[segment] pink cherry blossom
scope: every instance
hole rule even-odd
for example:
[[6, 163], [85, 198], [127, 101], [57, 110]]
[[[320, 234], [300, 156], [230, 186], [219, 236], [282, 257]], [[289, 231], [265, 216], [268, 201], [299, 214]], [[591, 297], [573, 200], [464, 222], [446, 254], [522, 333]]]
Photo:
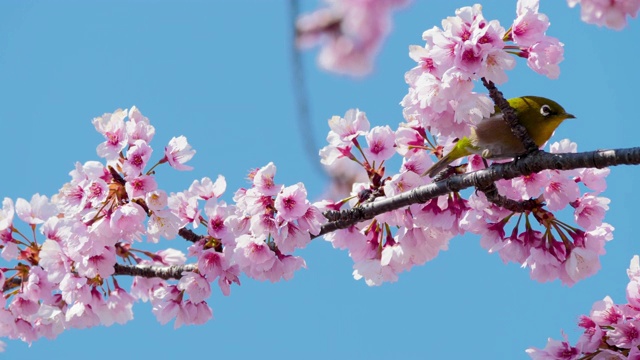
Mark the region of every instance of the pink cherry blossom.
[[515, 43], [521, 46], [526, 47], [533, 45], [543, 39], [545, 32], [549, 26], [549, 20], [547, 16], [538, 12], [539, 2], [538, 0], [519, 0], [517, 4], [517, 17], [512, 26], [512, 36]]
[[154, 300], [153, 295], [156, 290], [167, 287], [166, 281], [158, 278], [152, 278], [134, 277], [134, 279], [130, 290], [130, 294], [136, 299], [140, 300], [144, 302], [150, 301]]
[[623, 320], [624, 317], [620, 309], [613, 301], [611, 297], [607, 296], [603, 300], [595, 302], [591, 310], [590, 316], [593, 321], [600, 326], [608, 326], [616, 324]]
[[582, 353], [587, 353], [596, 351], [599, 347], [603, 339], [605, 332], [598, 326], [587, 316], [581, 316], [580, 321], [578, 325], [586, 329], [582, 335], [577, 342], [576, 346], [580, 351]]
[[337, 162], [339, 164], [341, 160], [354, 159], [353, 155], [351, 154], [352, 146], [351, 144], [344, 144], [335, 133], [330, 133], [327, 138], [330, 144], [322, 148], [319, 152], [321, 159], [321, 163], [327, 166], [332, 166], [332, 168], [338, 168], [341, 166], [336, 166]]
[[51, 293], [56, 288], [56, 284], [49, 281], [47, 273], [41, 268], [37, 266], [32, 266], [29, 270], [29, 275], [23, 289], [23, 295], [34, 301], [48, 301], [52, 298]]
[[207, 227], [209, 235], [222, 240], [224, 244], [230, 234], [230, 229], [225, 223], [225, 221], [230, 214], [232, 210], [225, 202], [218, 202], [213, 198], [206, 201], [204, 210], [208, 218], [208, 225]]
[[534, 360], [575, 360], [580, 358], [580, 354], [577, 348], [570, 346], [569, 342], [565, 339], [565, 341], [560, 341], [549, 338], [546, 347], [542, 349], [535, 348], [533, 347], [526, 350], [527, 354]]
[[168, 207], [180, 220], [180, 227], [190, 223], [195, 227], [198, 226], [200, 211], [198, 207], [198, 203], [197, 198], [181, 192], [174, 194], [172, 193], [168, 200]]
[[[110, 292], [108, 297], [106, 300], [106, 307], [104, 307], [110, 311], [110, 321], [120, 324], [124, 324], [133, 319], [133, 313], [132, 308], [135, 300], [136, 299], [119, 286], [117, 282], [114, 282], [114, 289]], [[106, 322], [105, 326], [109, 326]]]
[[94, 180], [86, 180], [81, 183], [83, 185], [79, 194], [82, 198], [80, 201], [79, 205], [86, 206], [86, 202], [89, 202], [90, 206], [94, 207], [98, 207], [106, 201], [109, 195], [109, 187], [107, 183], [102, 179], [99, 178]]
[[278, 216], [287, 221], [293, 221], [303, 216], [307, 211], [310, 205], [309, 201], [307, 199], [307, 193], [303, 183], [298, 183], [298, 184], [283, 188], [276, 197], [274, 204], [275, 207], [278, 212]]
[[408, 0], [367, 0], [363, 1], [345, 0], [329, 0], [330, 7], [318, 10], [313, 13], [301, 16], [297, 21], [298, 43], [304, 46], [309, 46], [322, 39], [323, 43], [318, 60], [321, 67], [329, 71], [357, 76], [361, 76], [370, 72], [373, 67], [373, 59], [387, 34], [390, 28], [391, 14], [394, 8], [407, 4]]
[[126, 154], [126, 159], [122, 165], [123, 171], [126, 175], [125, 177], [128, 178], [139, 176], [148, 162], [151, 156], [152, 152], [152, 148], [143, 140], [136, 140], [133, 144], [128, 150]]
[[80, 262], [76, 262], [76, 269], [79, 275], [89, 278], [93, 278], [99, 275], [103, 278], [106, 278], [114, 274], [114, 265], [116, 261], [115, 256], [115, 249], [106, 247], [104, 247], [100, 254], [84, 256]]
[[224, 270], [229, 268], [229, 265], [224, 253], [218, 252], [212, 249], [208, 249], [199, 252], [198, 256], [198, 266], [200, 273], [207, 277], [210, 281], [223, 274]]
[[527, 64], [530, 68], [539, 73], [546, 76], [551, 79], [557, 79], [560, 72], [558, 64], [564, 59], [563, 55], [564, 51], [563, 48], [564, 44], [552, 37], [548, 37], [538, 42], [537, 42], [527, 49]]
[[1, 257], [8, 261], [13, 260], [18, 258], [20, 254], [20, 250], [17, 244], [11, 235], [11, 229], [6, 229], [0, 233], [0, 241], [3, 246], [1, 253]]
[[292, 253], [297, 248], [303, 248], [310, 242], [310, 238], [309, 233], [303, 231], [295, 224], [291, 222], [287, 222], [282, 226], [280, 228], [280, 232], [274, 236], [274, 240], [279, 250], [283, 253], [288, 254]]
[[181, 291], [176, 288], [178, 287], [174, 285], [170, 285], [165, 287], [159, 287], [152, 292], [151, 301], [153, 306], [152, 311], [160, 323], [164, 325], [177, 316], [177, 315], [180, 310], [180, 304], [182, 300]]
[[14, 329], [15, 336], [25, 342], [30, 344], [37, 339], [37, 334], [31, 323], [21, 318], [17, 318], [14, 324], [15, 328]]
[[277, 194], [281, 189], [281, 185], [276, 185], [274, 181], [276, 170], [276, 166], [271, 162], [258, 170], [254, 175], [253, 180], [253, 184], [255, 188], [261, 195], [272, 196]]
[[51, 340], [55, 339], [60, 334], [65, 330], [65, 315], [61, 309], [56, 306], [52, 306], [44, 304], [41, 304], [33, 322], [36, 328], [37, 333], [39, 337], [45, 337]]
[[124, 120], [127, 115], [127, 111], [119, 109], [112, 113], [106, 113], [101, 117], [93, 118], [93, 124], [97, 131], [105, 137], [106, 141], [100, 144], [97, 148], [98, 156], [102, 157], [110, 161], [118, 159], [119, 153], [128, 145], [128, 136], [127, 134]]
[[224, 296], [230, 296], [230, 285], [233, 283], [240, 285], [239, 277], [240, 273], [239, 266], [237, 265], [233, 265], [228, 267], [224, 267], [224, 269], [221, 273], [218, 278], [218, 284]]
[[389, 126], [382, 127], [378, 126], [373, 128], [367, 133], [365, 137], [368, 147], [364, 149], [364, 151], [368, 161], [373, 162], [380, 163], [391, 158], [395, 152], [394, 143], [395, 145], [395, 139], [394, 134]]
[[147, 239], [151, 242], [157, 243], [161, 237], [165, 239], [170, 240], [177, 236], [181, 224], [181, 220], [169, 210], [154, 210], [149, 219], [147, 226]]
[[628, 303], [632, 306], [636, 308], [640, 308], [640, 282], [636, 281], [637, 280], [633, 280], [628, 283], [626, 290], [626, 296]]
[[573, 180], [569, 179], [559, 172], [553, 172], [544, 189], [544, 197], [547, 203], [548, 209], [553, 211], [562, 209], [563, 208], [570, 203], [576, 201], [580, 195], [580, 191], [578, 186]]
[[551, 252], [537, 248], [532, 248], [529, 255], [524, 264], [530, 268], [530, 274], [531, 278], [540, 282], [544, 282], [553, 280], [559, 277], [561, 272], [565, 269], [561, 269], [561, 265], [557, 258]]
[[264, 214], [260, 215], [253, 215], [250, 219], [250, 232], [258, 236], [267, 236], [277, 231], [277, 226], [276, 221], [271, 214]]
[[265, 272], [272, 268], [276, 259], [275, 253], [268, 247], [263, 238], [258, 238], [247, 235], [242, 235], [237, 240], [237, 246], [234, 250], [234, 254], [233, 258], [235, 263], [239, 265], [241, 270], [251, 277], [256, 278], [262, 278]]
[[129, 145], [134, 145], [137, 140], [141, 140], [146, 143], [150, 143], [155, 133], [155, 129], [150, 123], [149, 119], [141, 114], [140, 110], [134, 105], [130, 110], [129, 108], [128, 116], [129, 120], [126, 124], [126, 128], [129, 140]]
[[205, 200], [212, 198], [218, 198], [225, 192], [227, 184], [223, 175], [219, 175], [215, 182], [212, 182], [210, 178], [206, 177], [202, 178], [200, 181], [196, 180], [190, 185], [188, 192], [192, 194], [196, 195]]
[[169, 162], [170, 166], [177, 170], [190, 170], [193, 168], [191, 166], [183, 165], [188, 161], [194, 156], [196, 151], [192, 149], [185, 136], [180, 136], [178, 137], [173, 137], [165, 148], [165, 155], [161, 162]]
[[519, 177], [512, 180], [512, 185], [514, 189], [519, 193], [519, 195], [526, 199], [529, 198], [536, 198], [541, 194], [542, 190], [547, 184], [549, 180], [549, 172], [544, 171], [537, 173], [533, 173], [529, 175]]
[[604, 216], [609, 207], [610, 200], [607, 198], [594, 196], [593, 194], [585, 194], [570, 205], [575, 208], [574, 215], [576, 223], [587, 231], [592, 230], [601, 224], [604, 218]]
[[13, 218], [15, 213], [14, 202], [9, 198], [4, 197], [2, 204], [2, 209], [0, 209], [0, 231], [3, 231], [11, 227], [13, 222]]
[[424, 137], [415, 129], [411, 128], [407, 126], [401, 126], [396, 130], [395, 137], [395, 141], [396, 151], [401, 155], [406, 157], [410, 156], [414, 154], [425, 153], [422, 149], [424, 145]]
[[9, 309], [15, 317], [26, 318], [34, 314], [38, 311], [39, 306], [37, 301], [34, 301], [27, 298], [22, 294], [13, 297], [11, 302], [9, 306]]
[[590, 168], [584, 168], [580, 173], [579, 178], [584, 184], [586, 186], [597, 193], [604, 191], [607, 187], [605, 178], [609, 175], [611, 169], [607, 168], [600, 169]]
[[145, 202], [147, 206], [150, 210], [161, 210], [168, 206], [168, 196], [164, 190], [153, 190], [155, 191], [148, 192], [145, 197]]
[[623, 29], [627, 24], [627, 17], [636, 18], [640, 7], [640, 2], [636, 0], [614, 0], [610, 1], [588, 0], [568, 0], [569, 6], [574, 7], [579, 3], [581, 6], [581, 19], [586, 22], [591, 24], [595, 24], [599, 26], [605, 26], [612, 29], [619, 30]]
[[367, 285], [372, 286], [379, 286], [383, 284], [383, 282], [394, 282], [398, 280], [398, 276], [391, 266], [383, 266], [379, 260], [373, 259], [371, 260], [366, 260], [354, 263], [353, 278], [357, 280], [364, 278]]
[[362, 135], [366, 135], [370, 128], [370, 125], [365, 113], [357, 109], [351, 109], [346, 112], [344, 117], [334, 116], [329, 120], [329, 126], [331, 130], [330, 134], [335, 133], [342, 142], [350, 142], [358, 136]]
[[143, 208], [139, 205], [133, 202], [132, 202], [117, 208], [112, 215], [110, 221], [110, 228], [117, 233], [119, 233], [122, 238], [128, 241], [132, 241], [134, 239], [140, 240], [143, 233], [144, 233], [145, 229], [143, 222], [146, 218], [146, 214]]
[[321, 226], [328, 222], [327, 218], [323, 215], [319, 208], [319, 203], [315, 203], [309, 207], [303, 216], [297, 219], [298, 227], [299, 225], [300, 230], [305, 231], [311, 234], [317, 234], [321, 231]]
[[565, 263], [565, 270], [569, 277], [574, 283], [585, 278], [595, 274], [601, 267], [599, 260], [598, 254], [593, 250], [580, 247], [575, 247], [570, 253]]
[[34, 194], [29, 202], [22, 198], [18, 198], [15, 205], [15, 209], [16, 213], [21, 220], [32, 225], [41, 224], [50, 217], [57, 215], [57, 206], [53, 203], [50, 202], [47, 196], [43, 196], [39, 194]]
[[145, 197], [147, 193], [151, 192], [156, 190], [158, 186], [156, 181], [154, 177], [147, 175], [139, 175], [141, 176], [133, 177], [129, 178], [125, 186], [129, 199], [141, 198]]
[[76, 302], [66, 311], [65, 318], [67, 325], [73, 328], [81, 329], [93, 327], [98, 325], [101, 321], [98, 315], [95, 313], [90, 304], [81, 302]]
[[512, 70], [516, 64], [515, 58], [501, 49], [494, 49], [491, 51], [486, 53], [484, 61], [478, 75], [499, 85], [505, 83], [508, 79], [506, 72], [508, 70]]
[[282, 279], [289, 280], [293, 278], [295, 272], [302, 268], [306, 268], [305, 260], [300, 257], [289, 255], [281, 255], [283, 254], [277, 256], [272, 267], [264, 272], [256, 274], [256, 280], [268, 280], [273, 283], [274, 283]]
[[627, 322], [612, 324], [612, 330], [608, 332], [608, 338], [607, 343], [614, 346], [621, 348], [626, 348], [637, 347], [640, 343], [640, 320], [633, 320]]
[[434, 164], [433, 159], [425, 151], [421, 151], [413, 154], [409, 157], [404, 157], [400, 172], [412, 172], [416, 174], [421, 175]]
[[410, 190], [424, 184], [424, 179], [418, 174], [414, 172], [405, 172], [403, 173], [394, 175], [390, 180], [385, 183], [384, 187], [385, 195], [390, 196], [397, 195]]
[[159, 260], [162, 264], [169, 265], [181, 265], [185, 264], [187, 260], [184, 253], [182, 251], [170, 248], [158, 251], [155, 254], [160, 258]]
[[174, 324], [174, 328], [178, 328], [184, 324], [186, 325], [195, 324], [202, 324], [211, 319], [213, 314], [211, 309], [205, 301], [196, 303], [191, 300], [186, 300], [180, 304], [178, 313], [176, 315], [176, 319]]
[[202, 275], [192, 272], [190, 272], [183, 275], [179, 281], [177, 286], [179, 290], [185, 291], [189, 296], [191, 301], [195, 303], [199, 303], [207, 299], [211, 294], [211, 289], [208, 281]]
[[627, 276], [628, 274], [629, 279], [633, 281], [640, 280], [640, 256], [636, 255], [634, 255], [631, 260], [630, 265], [627, 271]]

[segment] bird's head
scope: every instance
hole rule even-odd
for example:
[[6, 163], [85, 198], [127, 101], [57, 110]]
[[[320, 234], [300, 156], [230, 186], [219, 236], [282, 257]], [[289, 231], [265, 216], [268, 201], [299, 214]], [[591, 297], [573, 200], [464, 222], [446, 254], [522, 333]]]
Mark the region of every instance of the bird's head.
[[536, 144], [540, 146], [546, 142], [551, 136], [557, 127], [566, 119], [575, 118], [575, 116], [566, 112], [564, 108], [555, 101], [543, 97], [533, 96], [524, 96], [518, 98], [510, 99], [509, 104], [515, 109], [519, 122], [524, 125]]

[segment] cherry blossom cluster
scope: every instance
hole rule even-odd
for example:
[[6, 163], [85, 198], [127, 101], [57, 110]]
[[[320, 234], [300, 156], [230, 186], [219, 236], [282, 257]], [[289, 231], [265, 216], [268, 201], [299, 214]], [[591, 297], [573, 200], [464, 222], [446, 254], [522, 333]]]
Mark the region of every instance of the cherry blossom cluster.
[[[425, 46], [411, 45], [409, 55], [418, 65], [406, 73], [405, 79], [409, 86], [408, 93], [401, 102], [407, 120], [429, 130], [444, 145], [450, 137], [461, 137], [469, 135], [469, 128], [493, 113], [493, 103], [487, 95], [473, 92], [474, 82], [482, 77], [499, 85], [507, 80], [506, 70], [512, 69], [516, 64], [512, 54], [527, 59], [527, 63], [534, 71], [552, 78], [557, 78], [559, 74], [558, 63], [563, 60], [563, 44], [556, 39], [545, 34], [549, 24], [548, 17], [538, 12], [538, 0], [519, 0], [517, 4], [517, 17], [509, 29], [505, 30], [497, 20], [488, 21], [483, 17], [480, 5], [458, 9], [455, 16], [443, 20], [442, 29], [435, 27], [424, 32]], [[506, 45], [509, 40], [515, 45]]]
[[[461, 221], [461, 226], [464, 230], [481, 235], [481, 245], [491, 253], [497, 252], [505, 263], [514, 262], [529, 268], [532, 279], [542, 282], [560, 279], [565, 285], [573, 285], [578, 281], [594, 274], [600, 269], [599, 256], [605, 253], [604, 244], [612, 238], [613, 227], [603, 221], [610, 199], [598, 195], [606, 188], [605, 178], [609, 173], [609, 169], [586, 168], [566, 171], [548, 170], [522, 177], [498, 181], [496, 185], [500, 193], [513, 200], [522, 200], [535, 199], [539, 205], [524, 213], [515, 213], [500, 207], [488, 201], [483, 193], [477, 192], [469, 197], [469, 210]], [[576, 153], [577, 145], [566, 139], [550, 145], [550, 153]], [[560, 220], [552, 213], [567, 208], [572, 210], [574, 220], [578, 227], [572, 226]], [[468, 166], [468, 170], [476, 170], [484, 167], [482, 159], [475, 155]], [[542, 225], [541, 231], [534, 228], [533, 222]], [[581, 193], [580, 184], [591, 191]]]
[[[335, 248], [347, 249], [354, 262], [354, 279], [364, 278], [368, 285], [380, 285], [386, 281], [397, 281], [397, 274], [434, 258], [440, 250], [447, 248], [448, 240], [458, 233], [456, 216], [460, 216], [464, 201], [455, 195], [449, 199], [435, 200], [426, 204], [420, 204], [378, 216], [368, 223], [362, 223], [325, 235]], [[375, 201], [384, 196], [392, 196], [428, 183], [431, 179], [419, 176], [433, 163], [427, 153], [422, 149], [425, 139], [413, 137], [410, 129], [402, 128], [395, 133], [389, 126], [371, 128], [365, 113], [358, 110], [349, 110], [344, 117], [334, 116], [329, 121], [330, 131], [327, 139], [329, 144], [320, 151], [322, 163], [330, 167], [345, 158], [355, 162], [366, 172], [369, 181], [353, 183], [352, 196], [341, 201], [325, 204], [325, 209], [338, 210], [347, 205], [353, 208], [365, 203]], [[405, 153], [406, 157], [400, 174], [386, 178], [384, 163], [397, 152]], [[364, 137], [367, 146], [360, 143], [359, 137]]]
[[[177, 170], [191, 169], [186, 163], [196, 154], [184, 136], [171, 139], [162, 156], [153, 166], [148, 167], [153, 151], [150, 143], [156, 130], [137, 108], [127, 110], [118, 110], [92, 120], [96, 130], [106, 138], [96, 149], [105, 162], [91, 161], [77, 165], [70, 173], [72, 179], [52, 198], [36, 194], [30, 200], [5, 198], [0, 209], [0, 254], [7, 262], [0, 270], [0, 282], [4, 295], [0, 300], [0, 336], [31, 342], [43, 336], [52, 339], [66, 329], [125, 323], [133, 318], [132, 305], [139, 300], [151, 303], [153, 312], [162, 325], [175, 318], [174, 326], [203, 323], [212, 318], [212, 311], [207, 302], [212, 292], [210, 284], [216, 281], [224, 295], [229, 295], [231, 283], [239, 284], [242, 273], [253, 279], [275, 281], [291, 278], [295, 271], [305, 266], [304, 260], [291, 254], [295, 249], [303, 248], [326, 221], [319, 208], [308, 201], [306, 190], [301, 183], [285, 187], [274, 182], [275, 166], [271, 163], [251, 173], [252, 187], [236, 191], [234, 205], [220, 199], [226, 189], [225, 177], [196, 179], [186, 191], [168, 194], [158, 187], [155, 176], [158, 166], [166, 164]], [[138, 248], [137, 243], [174, 239], [178, 234], [192, 242], [187, 254], [172, 248], [154, 252]], [[126, 267], [151, 270], [146, 276], [134, 276], [129, 292], [119, 284], [114, 275], [138, 275], [117, 271]], [[177, 266], [187, 270], [170, 276], [163, 276], [163, 271]], [[27, 224], [29, 232], [22, 232], [17, 226], [18, 219]], [[200, 226], [204, 227], [204, 236], [194, 233]], [[187, 264], [188, 257], [193, 259], [193, 264]]]
[[[374, 58], [390, 29], [390, 16], [395, 8], [408, 5], [411, 0], [327, 0], [329, 6], [299, 17], [296, 25], [298, 46], [309, 47], [322, 42], [322, 48], [318, 58], [319, 67], [329, 71], [360, 77], [371, 72]], [[484, 76], [499, 84], [507, 79], [504, 71], [514, 67], [513, 60], [496, 50], [500, 42], [492, 38], [493, 47], [476, 43], [489, 40], [482, 31], [483, 27], [472, 29], [473, 19], [463, 28], [452, 17], [443, 22], [444, 39], [435, 31], [425, 31], [424, 40], [428, 41], [427, 47], [410, 47], [411, 57], [427, 69], [443, 65], [435, 61], [446, 54], [450, 57], [454, 55], [465, 71], [470, 71], [476, 76]], [[504, 45], [504, 51], [525, 58], [532, 69], [551, 78], [557, 78], [559, 71], [557, 64], [563, 60], [563, 44], [553, 37], [540, 36], [549, 25], [546, 16], [538, 13], [538, 0], [520, 0], [517, 9], [517, 18], [508, 32], [496, 22], [490, 32], [501, 31], [500, 37], [505, 41], [513, 41], [516, 45]], [[584, 22], [619, 30], [627, 26], [627, 17], [636, 18], [640, 7], [640, 0], [566, 0], [570, 7], [581, 6], [581, 18]], [[441, 77], [447, 70], [441, 68], [439, 72], [428, 71]], [[447, 74], [455, 80], [459, 80], [455, 75]], [[479, 11], [481, 7], [477, 5], [473, 7]], [[479, 21], [476, 26], [485, 26]], [[455, 34], [459, 30], [468, 32]], [[441, 49], [430, 50], [435, 46]]]
[[611, 297], [607, 296], [603, 299], [594, 303], [589, 315], [581, 315], [577, 325], [585, 330], [580, 337], [575, 346], [572, 346], [564, 334], [564, 341], [556, 340], [549, 338], [545, 349], [531, 348], [526, 350], [532, 359], [541, 360], [616, 359], [640, 360], [640, 257], [636, 254], [632, 259], [627, 273], [630, 280], [626, 289], [626, 296], [627, 302], [623, 304], [615, 304]]
[[581, 7], [581, 18], [584, 22], [619, 30], [623, 29], [627, 24], [627, 17], [636, 18], [640, 9], [640, 0], [613, 0], [609, 1], [597, 0], [567, 0], [570, 7], [574, 7], [579, 3]]
[[411, 0], [327, 0], [329, 6], [309, 14], [303, 15], [297, 20], [298, 44], [305, 47], [310, 47], [322, 41], [322, 46], [318, 59], [320, 67], [329, 71], [357, 76], [367, 75], [372, 69], [374, 58], [378, 51], [382, 42], [390, 30], [391, 14], [395, 9], [407, 4]]
[[[610, 170], [589, 168], [569, 171], [548, 170], [523, 177], [496, 182], [499, 193], [519, 202], [534, 199], [536, 205], [521, 213], [505, 209], [487, 200], [482, 192], [472, 193], [467, 200], [459, 193], [454, 193], [377, 216], [370, 222], [364, 222], [324, 236], [335, 248], [347, 249], [354, 262], [354, 275], [356, 279], [364, 278], [368, 285], [379, 285], [386, 281], [396, 281], [398, 274], [435, 257], [440, 250], [446, 250], [448, 242], [454, 236], [469, 232], [481, 235], [481, 244], [490, 252], [498, 252], [504, 262], [513, 261], [529, 268], [533, 279], [541, 282], [559, 279], [565, 284], [570, 285], [597, 272], [600, 267], [599, 256], [604, 254], [604, 243], [612, 239], [613, 227], [603, 221], [610, 200], [599, 195], [606, 187], [605, 178]], [[354, 183], [350, 197], [333, 203], [325, 203], [325, 209], [338, 210], [348, 206], [352, 208], [411, 190], [432, 181], [429, 177], [420, 175], [434, 163], [425, 150], [428, 139], [425, 129], [403, 124], [394, 132], [388, 126], [371, 128], [365, 113], [358, 110], [348, 110], [344, 117], [334, 116], [329, 121], [330, 131], [327, 137], [329, 144], [320, 151], [323, 164], [331, 167], [341, 159], [348, 159], [360, 166], [367, 175], [368, 181]], [[399, 174], [386, 176], [384, 163], [397, 152], [404, 158]], [[576, 152], [578, 146], [566, 139], [549, 147], [552, 153]], [[553, 213], [566, 209], [573, 210], [573, 218], [577, 226], [572, 226], [558, 219]], [[484, 169], [484, 163], [480, 156], [474, 155], [466, 166], [466, 172]], [[582, 192], [581, 185], [590, 192]]]

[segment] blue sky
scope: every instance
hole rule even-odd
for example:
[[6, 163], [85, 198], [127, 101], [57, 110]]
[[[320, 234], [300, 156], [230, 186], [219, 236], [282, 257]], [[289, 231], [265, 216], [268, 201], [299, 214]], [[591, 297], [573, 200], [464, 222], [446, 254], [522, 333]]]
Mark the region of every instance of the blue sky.
[[[0, 197], [29, 198], [36, 192], [50, 196], [58, 191], [76, 161], [97, 160], [95, 149], [101, 138], [89, 121], [95, 116], [136, 105], [156, 128], [156, 156], [171, 137], [185, 134], [197, 152], [190, 172], [160, 171], [159, 185], [168, 191], [182, 191], [195, 179], [223, 174], [228, 182], [227, 201], [235, 190], [244, 185], [248, 170], [273, 161], [279, 169], [275, 180], [285, 184], [304, 182], [312, 198], [317, 199], [328, 184], [304, 151], [304, 143], [313, 139], [322, 147], [328, 130], [326, 119], [356, 107], [366, 112], [372, 124], [396, 126], [403, 120], [399, 102], [408, 89], [402, 77], [414, 64], [408, 56], [408, 45], [422, 43], [421, 34], [460, 7], [474, 3], [458, 1], [419, 1], [394, 16], [394, 30], [383, 47], [372, 76], [357, 80], [321, 72], [315, 65], [315, 51], [303, 54], [313, 127], [301, 130], [296, 122], [291, 59], [287, 1], [67, 1], [45, 2], [8, 0], [0, 2], [0, 121], [3, 154]], [[624, 302], [625, 271], [633, 254], [640, 253], [634, 226], [636, 216], [638, 167], [613, 168], [604, 195], [612, 199], [606, 221], [617, 227], [598, 274], [568, 289], [557, 282], [540, 284], [529, 279], [528, 272], [512, 264], [505, 266], [497, 255], [488, 255], [474, 234], [453, 239], [448, 250], [429, 263], [402, 275], [397, 283], [371, 288], [352, 278], [352, 263], [345, 252], [332, 249], [329, 243], [317, 239], [301, 253], [309, 268], [298, 272], [291, 281], [274, 284], [246, 280], [226, 298], [215, 288], [210, 302], [215, 319], [204, 325], [173, 329], [172, 324], [161, 326], [151, 314], [149, 303], [135, 305], [135, 319], [126, 325], [67, 331], [53, 341], [42, 339], [31, 346], [11, 340], [3, 357], [10, 359], [38, 359], [56, 353], [56, 357], [106, 359], [116, 356], [155, 358], [197, 357], [236, 358], [453, 358], [528, 358], [523, 351], [530, 346], [543, 347], [548, 336], [559, 338], [562, 328], [575, 342], [578, 316], [589, 311], [593, 302], [609, 294], [618, 302]], [[551, 20], [550, 34], [566, 44], [560, 79], [553, 81], [532, 72], [521, 59], [509, 75], [510, 81], [501, 87], [507, 96], [542, 95], [556, 100], [579, 119], [563, 124], [553, 139], [571, 138], [583, 150], [638, 146], [637, 85], [640, 81], [637, 40], [640, 24], [634, 20], [622, 33], [581, 23], [578, 9], [569, 9], [564, 1], [542, 1], [541, 9]], [[499, 19], [505, 27], [514, 19], [515, 1], [494, 0], [482, 3], [486, 19]], [[186, 249], [185, 243], [175, 239], [165, 246]], [[303, 1], [305, 10], [314, 9], [316, 1]]]

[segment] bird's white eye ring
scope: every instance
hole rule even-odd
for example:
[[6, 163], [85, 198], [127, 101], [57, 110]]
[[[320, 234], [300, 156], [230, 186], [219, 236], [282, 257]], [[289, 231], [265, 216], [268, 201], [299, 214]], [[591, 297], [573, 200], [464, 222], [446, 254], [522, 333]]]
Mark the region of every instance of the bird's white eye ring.
[[540, 109], [540, 113], [545, 117], [550, 115], [551, 113], [551, 109], [548, 104], [547, 106], [546, 104], [544, 105], [542, 105]]

